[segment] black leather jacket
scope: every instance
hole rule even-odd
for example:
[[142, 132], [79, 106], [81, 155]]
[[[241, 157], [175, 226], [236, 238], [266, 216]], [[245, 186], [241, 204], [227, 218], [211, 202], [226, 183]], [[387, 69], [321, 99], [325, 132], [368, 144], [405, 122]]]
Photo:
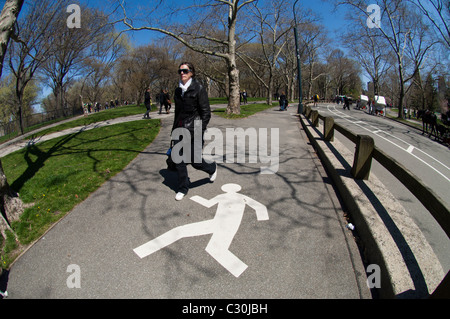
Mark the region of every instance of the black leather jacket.
[[184, 127], [192, 131], [194, 130], [194, 120], [202, 120], [202, 130], [205, 131], [210, 120], [211, 116], [211, 111], [207, 92], [203, 86], [193, 78], [190, 86], [182, 97], [182, 89], [178, 87], [175, 91], [174, 99], [175, 105], [175, 112], [173, 129], [180, 127]]

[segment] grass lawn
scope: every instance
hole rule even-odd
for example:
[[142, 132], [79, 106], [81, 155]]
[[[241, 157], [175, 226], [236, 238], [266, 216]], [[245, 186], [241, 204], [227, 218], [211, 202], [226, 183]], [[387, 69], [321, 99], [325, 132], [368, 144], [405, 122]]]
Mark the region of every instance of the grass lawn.
[[20, 245], [15, 242], [14, 237], [10, 232], [8, 240], [0, 242], [2, 248], [1, 253], [2, 268], [7, 268], [16, 256], [18, 249], [29, 244], [38, 238], [51, 226], [102, 185], [106, 181], [118, 173], [152, 142], [159, 132], [160, 128], [160, 119], [128, 122], [68, 135], [50, 140], [15, 152], [2, 158], [3, 167], [11, 188], [18, 192], [24, 204], [32, 204], [22, 215], [20, 221], [12, 222], [12, 228], [16, 232]]
[[[209, 98], [210, 105], [221, 104], [228, 104], [228, 99], [225, 97], [220, 97], [218, 98]], [[252, 97], [251, 99], [250, 97], [246, 100], [249, 102], [255, 102], [265, 100], [265, 98]]]
[[[117, 108], [110, 109], [95, 113], [92, 113], [82, 118], [44, 129], [35, 134], [30, 137], [44, 136], [44, 135], [75, 127], [88, 125], [90, 124], [112, 119], [122, 117], [140, 114], [144, 114], [146, 110], [144, 105], [137, 106], [135, 105], [130, 105], [126, 106], [121, 106]], [[30, 132], [41, 128], [46, 126], [60, 122], [68, 119], [66, 118], [50, 121], [36, 125], [26, 128], [24, 133]], [[13, 138], [17, 137], [17, 132], [0, 137], [0, 144], [5, 142]], [[152, 111], [156, 111], [156, 106], [152, 103]]]
[[[113, 119], [123, 117], [140, 114], [144, 114], [146, 110], [144, 106], [139, 106], [134, 105], [130, 106], [123, 106], [116, 108], [110, 109], [95, 113], [92, 113], [82, 118], [68, 122], [40, 131], [32, 136], [34, 138], [55, 132], [58, 132], [63, 130], [80, 126], [85, 126], [90, 124]], [[155, 110], [154, 105], [151, 110]]]
[[241, 114], [239, 115], [230, 114], [230, 115], [226, 113], [226, 108], [221, 108], [214, 110], [213, 111], [214, 114], [224, 117], [224, 118], [233, 119], [245, 118], [252, 115], [265, 110], [269, 109], [273, 107], [278, 106], [278, 102], [274, 102], [272, 106], [271, 106], [267, 104], [260, 103], [262, 104], [251, 104], [241, 105]]

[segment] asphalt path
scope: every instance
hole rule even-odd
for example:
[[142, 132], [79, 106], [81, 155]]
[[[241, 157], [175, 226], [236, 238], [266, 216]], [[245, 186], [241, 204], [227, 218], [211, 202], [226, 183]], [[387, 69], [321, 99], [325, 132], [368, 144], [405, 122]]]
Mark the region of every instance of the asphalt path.
[[[395, 159], [419, 178], [443, 200], [450, 204], [449, 190], [450, 186], [450, 152], [448, 147], [435, 141], [433, 137], [429, 138], [428, 135], [422, 135], [422, 131], [386, 118], [380, 115], [376, 116], [368, 114], [366, 110], [357, 110], [353, 108], [344, 110], [342, 105], [330, 104], [320, 104], [317, 109], [323, 116], [333, 116], [334, 120], [356, 134], [370, 135], [374, 139], [375, 145]], [[407, 211], [423, 232], [439, 259], [445, 272], [450, 270], [450, 241], [446, 235], [434, 219], [418, 200], [393, 176], [382, 166], [377, 162], [373, 160], [371, 174], [376, 175]], [[350, 150], [354, 151], [355, 145], [337, 131], [335, 137]]]
[[[191, 189], [183, 201], [175, 201], [176, 185], [176, 174], [167, 170], [165, 163], [172, 117], [162, 118], [162, 128], [157, 138], [120, 173], [107, 182], [59, 222], [14, 263], [8, 275], [8, 298], [111, 298], [198, 299], [315, 298], [371, 298], [366, 282], [365, 269], [351, 232], [346, 227], [342, 209], [331, 183], [300, 126], [294, 108], [281, 112], [273, 108], [245, 119], [227, 120], [214, 115], [208, 127], [224, 134], [214, 136], [224, 147], [231, 142], [226, 136], [227, 129], [254, 129], [258, 134], [258, 156], [256, 162], [250, 162], [248, 144], [244, 163], [218, 154], [218, 178], [211, 184], [206, 174], [189, 167]], [[274, 154], [277, 143], [279, 153], [277, 165], [272, 165], [272, 174], [262, 174], [262, 169], [268, 165], [260, 154]], [[134, 249], [157, 238], [156, 251], [140, 259]], [[229, 184], [240, 185], [240, 191], [231, 196]], [[269, 142], [266, 148], [260, 143], [265, 131]], [[279, 139], [270, 140], [279, 131]], [[217, 199], [216, 203], [206, 201]]]

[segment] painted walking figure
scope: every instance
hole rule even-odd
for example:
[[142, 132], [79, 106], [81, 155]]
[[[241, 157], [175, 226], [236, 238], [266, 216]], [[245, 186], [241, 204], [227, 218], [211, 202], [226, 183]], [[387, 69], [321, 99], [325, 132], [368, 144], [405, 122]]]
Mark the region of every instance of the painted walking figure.
[[238, 230], [242, 220], [246, 205], [254, 209], [256, 213], [258, 221], [268, 220], [269, 216], [266, 206], [244, 195], [238, 193], [241, 189], [240, 185], [230, 183], [223, 185], [221, 189], [225, 192], [209, 200], [203, 198], [199, 196], [192, 196], [192, 200], [208, 208], [218, 204], [216, 213], [213, 219], [177, 227], [146, 243], [134, 249], [134, 251], [141, 259], [177, 241], [182, 238], [212, 234], [211, 238], [205, 250], [225, 268], [237, 278], [245, 271], [248, 266], [232, 253], [228, 250]]

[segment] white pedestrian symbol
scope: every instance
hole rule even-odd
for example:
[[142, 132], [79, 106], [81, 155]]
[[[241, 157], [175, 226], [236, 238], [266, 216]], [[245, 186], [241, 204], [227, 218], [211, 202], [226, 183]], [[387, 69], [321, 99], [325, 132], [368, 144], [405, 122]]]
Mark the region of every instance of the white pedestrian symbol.
[[261, 221], [269, 219], [267, 208], [260, 203], [244, 195], [237, 193], [241, 190], [241, 186], [236, 184], [225, 184], [221, 188], [225, 193], [208, 200], [198, 196], [191, 197], [192, 200], [208, 208], [218, 204], [216, 214], [213, 219], [177, 227], [142, 245], [133, 250], [141, 259], [175, 242], [181, 238], [212, 234], [211, 238], [205, 250], [225, 268], [237, 278], [246, 270], [247, 265], [243, 262], [231, 252], [229, 250], [231, 243], [240, 226], [246, 205], [248, 205], [256, 211], [257, 220]]

